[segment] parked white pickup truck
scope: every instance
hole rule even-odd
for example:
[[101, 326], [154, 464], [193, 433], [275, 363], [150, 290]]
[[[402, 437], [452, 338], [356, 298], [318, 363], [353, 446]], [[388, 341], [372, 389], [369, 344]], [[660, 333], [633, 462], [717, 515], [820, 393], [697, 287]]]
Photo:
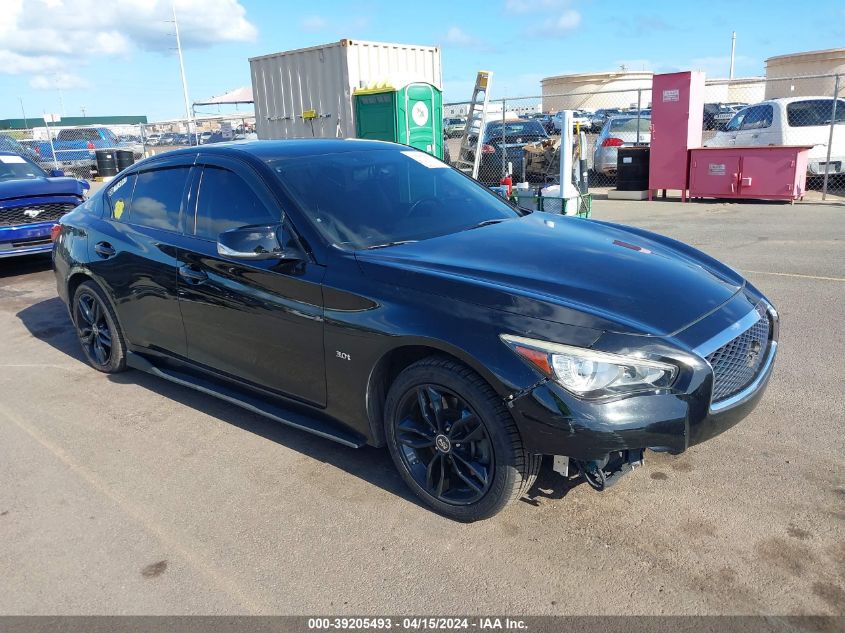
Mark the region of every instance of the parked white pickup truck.
[[[833, 106], [833, 98], [821, 97], [800, 97], [773, 99], [746, 107], [736, 113], [722, 130], [703, 144], [707, 147], [790, 145], [802, 145], [813, 146], [809, 153], [808, 176], [821, 176], [825, 174]], [[834, 132], [830, 155], [829, 174], [845, 174], [845, 100], [837, 99]]]

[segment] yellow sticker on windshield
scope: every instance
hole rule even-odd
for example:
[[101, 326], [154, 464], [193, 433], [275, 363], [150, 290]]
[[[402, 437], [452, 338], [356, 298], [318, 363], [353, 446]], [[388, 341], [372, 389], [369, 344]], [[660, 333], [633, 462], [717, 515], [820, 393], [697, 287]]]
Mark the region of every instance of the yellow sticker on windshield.
[[115, 219], [120, 219], [122, 215], [124, 208], [124, 199], [120, 199], [115, 202], [113, 214]]

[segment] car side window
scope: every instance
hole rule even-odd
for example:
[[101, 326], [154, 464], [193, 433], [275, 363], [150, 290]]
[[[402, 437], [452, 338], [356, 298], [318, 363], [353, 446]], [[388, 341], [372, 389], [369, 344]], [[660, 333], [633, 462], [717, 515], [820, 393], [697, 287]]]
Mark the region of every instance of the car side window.
[[280, 223], [282, 213], [277, 209], [271, 210], [263, 203], [245, 180], [230, 170], [214, 166], [204, 166], [198, 194], [195, 236], [216, 241], [220, 233], [243, 226]]
[[735, 114], [725, 127], [725, 131], [731, 132], [734, 131], [738, 131], [741, 127], [746, 116], [750, 109], [740, 110], [737, 114]]
[[741, 125], [740, 129], [745, 130], [763, 129], [771, 126], [773, 118], [773, 107], [767, 104], [755, 106], [749, 109]]
[[105, 198], [108, 204], [108, 208], [112, 219], [122, 221], [126, 220], [125, 212], [129, 206], [134, 188], [136, 175], [133, 173], [122, 177], [109, 187], [105, 194]]
[[189, 172], [189, 166], [154, 169], [137, 174], [134, 190], [128, 212], [128, 222], [135, 225], [172, 231], [179, 231], [180, 209]]

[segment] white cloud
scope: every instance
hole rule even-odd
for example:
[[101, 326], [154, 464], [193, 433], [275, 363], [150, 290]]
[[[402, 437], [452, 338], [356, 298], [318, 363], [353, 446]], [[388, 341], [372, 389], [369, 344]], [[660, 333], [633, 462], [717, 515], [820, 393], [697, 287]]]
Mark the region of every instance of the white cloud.
[[467, 47], [474, 46], [477, 42], [477, 40], [469, 35], [459, 27], [455, 26], [451, 26], [447, 32], [445, 39], [447, 43], [458, 46]]
[[328, 25], [326, 19], [318, 15], [310, 15], [303, 18], [300, 23], [302, 28], [309, 31], [316, 31], [325, 29]]
[[571, 31], [577, 28], [581, 22], [581, 15], [576, 9], [568, 9], [545, 20], [539, 30], [542, 33], [551, 37], [560, 37], [568, 35]]
[[482, 40], [469, 34], [457, 26], [451, 26], [445, 34], [445, 43], [459, 48], [474, 49], [481, 52], [494, 52], [495, 48]]
[[[174, 46], [171, 0], [120, 0], [113, 2], [92, 0], [4, 0], [0, 18], [0, 74], [35, 74], [30, 83], [35, 87], [56, 87], [55, 82], [63, 83], [68, 87], [80, 87], [79, 77], [69, 73], [54, 75], [50, 72], [84, 65], [96, 55], [125, 55], [137, 49], [150, 50], [169, 54]], [[185, 48], [209, 46], [217, 43], [254, 40], [258, 30], [246, 17], [246, 12], [239, 0], [174, 0], [182, 44]]]
[[63, 72], [60, 72], [50, 75], [39, 74], [32, 77], [29, 82], [30, 87], [35, 89], [48, 90], [62, 89], [62, 90], [82, 88], [86, 88], [90, 85], [86, 80], [79, 76], [71, 73]]

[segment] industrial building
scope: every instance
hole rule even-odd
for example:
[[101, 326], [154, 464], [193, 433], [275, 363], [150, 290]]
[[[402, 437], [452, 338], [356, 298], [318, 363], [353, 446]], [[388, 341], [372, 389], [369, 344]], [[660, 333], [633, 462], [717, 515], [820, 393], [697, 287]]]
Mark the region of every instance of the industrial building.
[[[845, 48], [796, 53], [771, 57], [766, 60], [766, 86], [765, 99], [799, 96], [833, 95], [835, 79], [832, 75], [845, 75]], [[798, 81], [789, 81], [788, 78], [803, 77]]]

